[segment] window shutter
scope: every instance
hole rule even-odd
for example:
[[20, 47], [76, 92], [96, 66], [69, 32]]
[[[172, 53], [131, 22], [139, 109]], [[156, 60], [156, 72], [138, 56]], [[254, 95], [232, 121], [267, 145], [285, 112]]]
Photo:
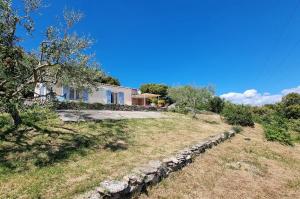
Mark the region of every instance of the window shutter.
[[63, 98], [66, 100], [68, 100], [69, 96], [69, 87], [67, 86], [63, 86]]
[[107, 102], [107, 104], [111, 104], [112, 102], [111, 95], [111, 91], [110, 90], [106, 90]]
[[41, 99], [46, 99], [46, 95], [45, 97], [47, 91], [46, 86], [43, 84], [41, 84], [40, 90], [40, 94], [41, 98], [40, 96]]
[[88, 102], [88, 91], [89, 90], [85, 89], [83, 91], [83, 100], [84, 102]]
[[120, 102], [118, 102], [120, 105], [124, 105], [124, 93], [123, 92], [119, 92], [118, 95], [118, 101]]

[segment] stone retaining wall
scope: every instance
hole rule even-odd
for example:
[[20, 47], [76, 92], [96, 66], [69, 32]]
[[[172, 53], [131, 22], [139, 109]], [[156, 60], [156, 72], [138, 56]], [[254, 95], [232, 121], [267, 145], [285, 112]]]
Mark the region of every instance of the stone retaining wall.
[[108, 180], [101, 182], [99, 187], [89, 193], [85, 198], [94, 199], [120, 199], [136, 197], [147, 190], [147, 187], [155, 185], [163, 179], [167, 177], [171, 173], [181, 169], [192, 162], [195, 157], [206, 151], [204, 150], [211, 148], [228, 139], [234, 136], [236, 133], [233, 129], [231, 130], [208, 138], [203, 140], [197, 144], [179, 151], [176, 155], [170, 157], [162, 160], [151, 161], [147, 164], [143, 166], [138, 167], [134, 169], [127, 175], [121, 180]]
[[167, 111], [167, 108], [163, 107], [156, 107], [146, 106], [128, 105], [110, 104], [92, 103], [92, 104], [80, 102], [57, 102], [55, 106], [56, 106], [56, 109], [61, 110], [65, 110], [72, 109], [70, 110], [78, 109], [87, 110], [85, 109], [94, 110], [107, 110], [126, 111]]

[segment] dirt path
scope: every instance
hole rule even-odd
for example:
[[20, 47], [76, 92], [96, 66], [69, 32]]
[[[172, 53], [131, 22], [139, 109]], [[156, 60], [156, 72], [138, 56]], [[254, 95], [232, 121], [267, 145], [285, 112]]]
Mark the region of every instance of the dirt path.
[[133, 119], [154, 118], [163, 118], [167, 117], [167, 116], [159, 112], [153, 112], [133, 111], [119, 111], [99, 110], [83, 110], [79, 111], [73, 110], [59, 110], [57, 112], [62, 121], [66, 122], [87, 121], [108, 120], [106, 119], [112, 120], [129, 119]]
[[150, 198], [209, 198], [213, 199], [218, 198], [232, 198], [236, 199], [245, 198], [268, 198], [272, 199], [293, 198], [300, 198], [300, 146], [291, 147], [285, 146], [275, 143], [265, 141], [262, 135], [263, 133], [261, 127], [256, 127], [255, 129], [247, 128], [241, 134], [236, 136], [231, 142], [224, 143], [202, 155], [193, 163], [179, 172], [174, 173], [168, 178], [163, 181], [157, 186], [152, 188], [147, 195], [142, 196], [143, 199]]

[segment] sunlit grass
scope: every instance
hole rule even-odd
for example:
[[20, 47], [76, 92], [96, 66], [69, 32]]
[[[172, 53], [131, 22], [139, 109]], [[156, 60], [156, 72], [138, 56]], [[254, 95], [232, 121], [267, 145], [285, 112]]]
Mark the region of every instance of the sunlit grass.
[[[71, 198], [96, 186], [100, 181], [109, 177], [118, 178], [134, 167], [153, 159], [159, 159], [200, 140], [209, 136], [231, 128], [222, 122], [218, 115], [200, 115], [198, 120], [183, 115], [166, 113], [169, 117], [158, 119], [137, 119], [113, 121], [108, 120], [97, 122], [62, 123], [57, 117], [55, 113], [44, 110], [35, 110], [28, 113], [23, 113], [24, 123], [17, 131], [13, 130], [5, 122], [5, 128], [1, 128], [0, 133], [2, 137], [0, 144], [0, 198], [15, 198], [19, 197], [26, 198]], [[114, 143], [121, 140], [126, 143], [129, 148], [116, 150]], [[46, 116], [37, 117], [40, 111], [44, 111]]]

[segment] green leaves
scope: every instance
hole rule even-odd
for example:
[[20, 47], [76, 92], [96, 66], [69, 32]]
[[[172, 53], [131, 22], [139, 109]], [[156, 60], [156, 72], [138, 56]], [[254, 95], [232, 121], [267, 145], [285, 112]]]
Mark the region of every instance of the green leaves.
[[224, 108], [222, 112], [222, 114], [227, 122], [232, 125], [249, 126], [253, 127], [254, 125], [253, 117], [251, 111], [249, 107], [242, 105], [230, 104], [232, 103], [226, 103]]
[[212, 98], [213, 94], [213, 93], [209, 88], [205, 87], [202, 88], [200, 87], [184, 86], [181, 86], [177, 87], [173, 87], [168, 89], [168, 96], [173, 100], [176, 102], [176, 106], [182, 110], [191, 111], [195, 114], [196, 114], [197, 110], [206, 110], [208, 107], [208, 103], [211, 98]]
[[[46, 29], [45, 36], [45, 40], [40, 43], [39, 53], [33, 55], [20, 46], [18, 34], [20, 28], [24, 28], [30, 34], [34, 29], [34, 22], [31, 14], [41, 7], [42, 0], [24, 0], [24, 12], [20, 12], [14, 8], [9, 0], [0, 0], [0, 79], [0, 101], [7, 107], [14, 107], [14, 109], [9, 108], [5, 110], [14, 110], [11, 115], [19, 113], [15, 104], [22, 105], [23, 101], [29, 97], [33, 98], [33, 93], [34, 89], [37, 84], [42, 84], [51, 90], [57, 83], [66, 84], [76, 88], [84, 89], [89, 89], [97, 84], [96, 79], [103, 77], [102, 73], [99, 69], [99, 65], [93, 60], [93, 54], [87, 53], [93, 42], [90, 38], [78, 35], [70, 29], [83, 18], [83, 14], [77, 11], [71, 10], [72, 11], [65, 10], [64, 15], [65, 27], [57, 26], [51, 26]], [[18, 13], [24, 13], [24, 16], [19, 15]]]

